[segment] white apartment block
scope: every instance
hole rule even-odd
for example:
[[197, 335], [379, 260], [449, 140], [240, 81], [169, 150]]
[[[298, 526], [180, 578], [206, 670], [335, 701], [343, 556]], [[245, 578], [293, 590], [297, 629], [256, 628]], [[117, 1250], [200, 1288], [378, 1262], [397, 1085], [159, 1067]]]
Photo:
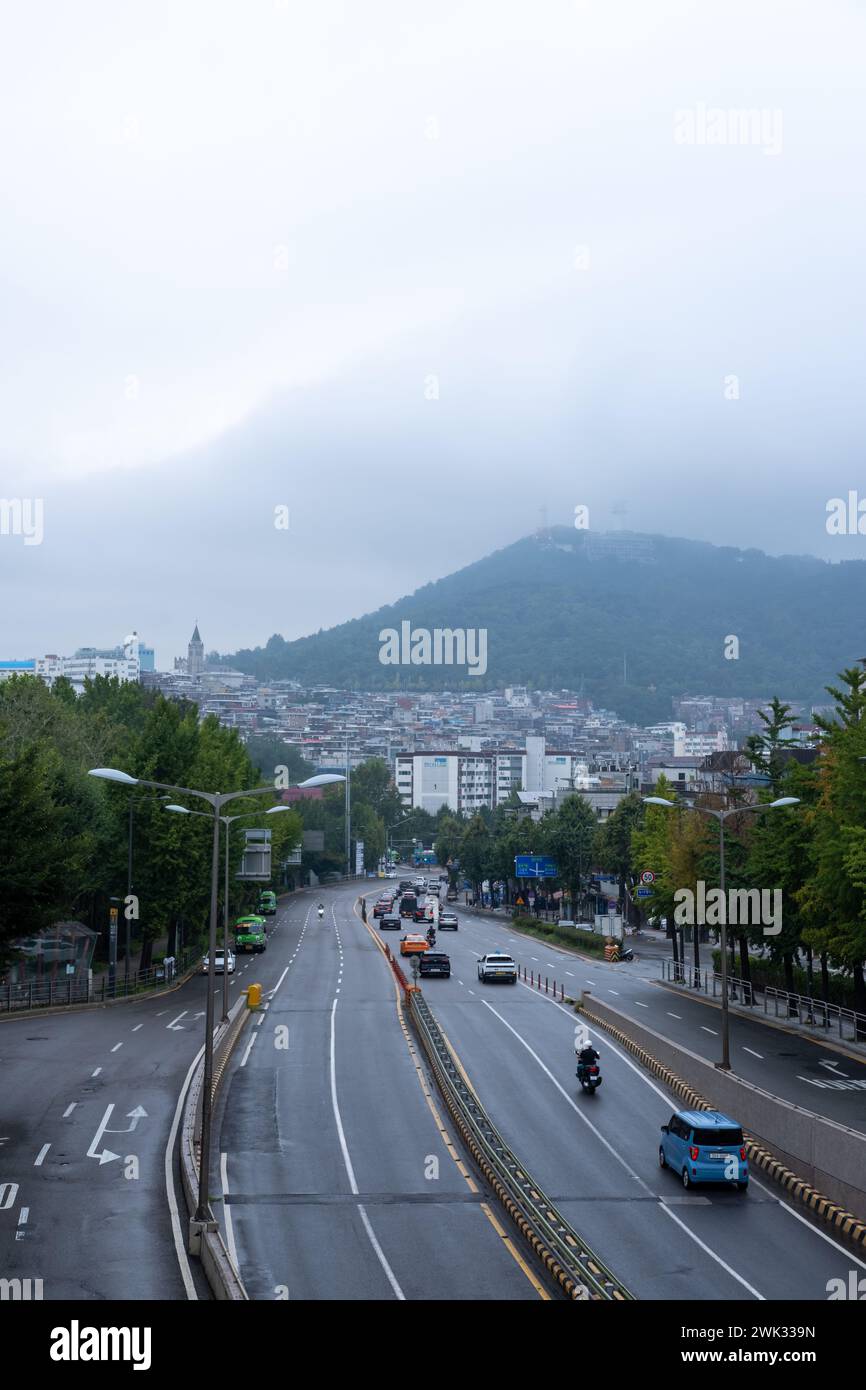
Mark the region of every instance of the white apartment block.
[[541, 795], [554, 795], [557, 791], [578, 790], [588, 786], [587, 765], [574, 755], [546, 753], [543, 737], [527, 737], [527, 752], [503, 751], [480, 751], [468, 749], [417, 754], [398, 754], [395, 759], [395, 782], [404, 806], [422, 808], [434, 814], [443, 806], [460, 813], [471, 814], [483, 807], [492, 808], [503, 803], [516, 788]]
[[729, 743], [726, 730], [721, 727], [716, 733], [706, 733], [684, 732], [674, 738], [674, 757], [691, 757], [700, 758], [708, 756], [714, 752], [725, 751], [729, 748]]

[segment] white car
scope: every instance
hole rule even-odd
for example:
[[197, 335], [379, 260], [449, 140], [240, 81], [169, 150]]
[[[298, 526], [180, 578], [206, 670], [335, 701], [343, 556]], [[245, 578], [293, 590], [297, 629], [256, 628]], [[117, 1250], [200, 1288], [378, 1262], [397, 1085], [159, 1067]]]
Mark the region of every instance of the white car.
[[[230, 949], [226, 958], [222, 949], [218, 949], [215, 954], [214, 963], [214, 974], [221, 974], [225, 973], [232, 974], [235, 972], [235, 955]], [[206, 974], [209, 973], [209, 952], [203, 959], [202, 973]]]
[[478, 962], [477, 972], [479, 981], [503, 980], [516, 985], [518, 977], [517, 967], [512, 957], [501, 953], [490, 953], [481, 957]]

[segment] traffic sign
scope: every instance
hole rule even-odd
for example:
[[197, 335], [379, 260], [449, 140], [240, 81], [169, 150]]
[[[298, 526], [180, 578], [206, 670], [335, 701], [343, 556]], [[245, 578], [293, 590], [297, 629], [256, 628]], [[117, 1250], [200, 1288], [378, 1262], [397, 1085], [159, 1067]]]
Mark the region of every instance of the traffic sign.
[[650, 884], [654, 882], [655, 878], [655, 873], [651, 871], [643, 871], [640, 876], [642, 884]]
[[648, 897], [652, 896], [652, 889], [648, 887], [642, 887], [637, 889], [637, 897]]
[[607, 906], [609, 914], [614, 914], [617, 912], [618, 904], [616, 900], [609, 899]]
[[556, 877], [558, 873], [557, 864], [548, 856], [526, 855], [517, 855], [515, 859], [515, 877], [522, 878]]

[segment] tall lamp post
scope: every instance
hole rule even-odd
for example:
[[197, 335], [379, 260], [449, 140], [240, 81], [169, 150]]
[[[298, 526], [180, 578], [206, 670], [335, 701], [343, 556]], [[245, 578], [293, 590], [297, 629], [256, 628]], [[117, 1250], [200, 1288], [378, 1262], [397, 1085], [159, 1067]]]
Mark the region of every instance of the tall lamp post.
[[[720, 938], [722, 989], [721, 1017], [722, 1021], [722, 1060], [715, 1065], [722, 1070], [730, 1070], [727, 939], [726, 934], [727, 910], [724, 900], [725, 888], [724, 823], [728, 817], [746, 812], [761, 812], [773, 809], [783, 809], [799, 804], [800, 798], [792, 797], [782, 797], [768, 803], [756, 803], [724, 810], [692, 805], [689, 809], [703, 813], [715, 818], [719, 824], [720, 890], [723, 899]], [[642, 797], [643, 803], [671, 809], [678, 804], [661, 797]], [[697, 935], [698, 926], [696, 922], [695, 929]]]
[[[260, 818], [262, 812], [248, 812], [230, 816], [223, 816], [219, 818], [224, 827], [224, 857], [225, 873], [223, 927], [223, 1010], [221, 1020], [224, 1024], [228, 1019], [228, 997], [229, 987], [227, 965], [229, 945], [228, 919], [229, 915], [229, 862], [230, 828], [233, 822], [246, 818]], [[187, 808], [176, 804], [168, 804], [165, 809], [171, 812], [210, 819], [209, 813], [192, 811]], [[291, 810], [286, 804], [267, 808], [265, 814], [272, 815]]]
[[[220, 814], [224, 805], [236, 799], [261, 795], [275, 795], [274, 784], [228, 793], [213, 793], [134, 777], [120, 770], [109, 768], [89, 769], [89, 775], [128, 786], [141, 786], [198, 798], [210, 804], [213, 823], [211, 870], [211, 898], [209, 932], [209, 983], [206, 1006], [199, 1190], [194, 1223], [200, 1227], [212, 1220], [209, 1204], [209, 1175], [211, 1142], [214, 1010], [214, 990], [218, 891]], [[309, 779], [299, 786], [314, 786], [340, 778], [328, 774]]]

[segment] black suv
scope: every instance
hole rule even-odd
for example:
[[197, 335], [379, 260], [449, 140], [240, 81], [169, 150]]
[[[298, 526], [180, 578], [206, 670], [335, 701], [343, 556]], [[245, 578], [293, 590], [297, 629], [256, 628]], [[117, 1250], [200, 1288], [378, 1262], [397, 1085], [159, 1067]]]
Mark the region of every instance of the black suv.
[[447, 954], [428, 951], [419, 957], [419, 976], [431, 976], [436, 975], [446, 977], [450, 977], [451, 972], [450, 959]]

